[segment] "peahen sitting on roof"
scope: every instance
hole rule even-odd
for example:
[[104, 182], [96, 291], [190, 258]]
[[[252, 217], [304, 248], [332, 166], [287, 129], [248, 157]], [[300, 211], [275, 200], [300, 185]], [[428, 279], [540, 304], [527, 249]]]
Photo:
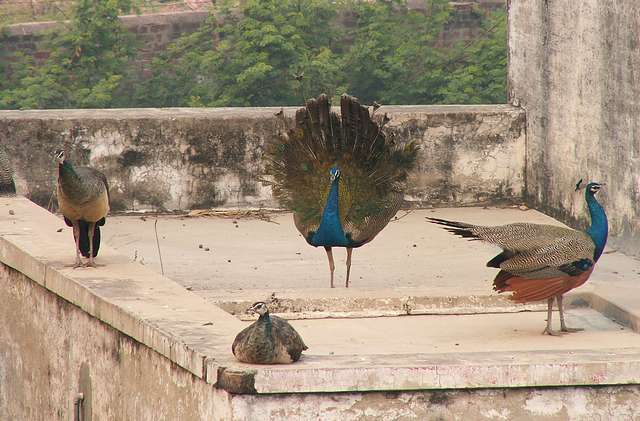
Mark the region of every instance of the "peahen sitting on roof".
[[109, 210], [109, 189], [106, 177], [101, 172], [89, 167], [83, 167], [75, 168], [65, 157], [64, 151], [58, 150], [55, 155], [58, 165], [57, 199], [66, 224], [73, 227], [73, 231], [76, 248], [76, 267], [82, 266], [82, 260], [80, 255], [87, 257], [89, 261], [86, 266], [95, 267], [94, 257], [97, 256], [100, 244], [100, 226], [105, 225], [105, 218]]
[[403, 201], [402, 186], [415, 162], [418, 149], [413, 142], [399, 148], [388, 140], [381, 128], [388, 120], [386, 115], [377, 121], [369, 113], [368, 109], [360, 104], [356, 98], [346, 95], [342, 95], [340, 116], [330, 110], [330, 103], [326, 95], [321, 95], [316, 99], [307, 100], [306, 106], [298, 110], [295, 117], [295, 127], [266, 145], [267, 166], [266, 171], [273, 178], [272, 187], [273, 193], [280, 203], [293, 211], [295, 226], [310, 245], [324, 247], [328, 257], [331, 274], [330, 286], [334, 287], [334, 266], [332, 247], [345, 247], [347, 251], [347, 264], [346, 288], [349, 283], [352, 250], [369, 242], [384, 228], [399, 209]]
[[12, 195], [16, 193], [16, 190], [13, 178], [13, 172], [11, 164], [7, 154], [3, 148], [0, 148], [0, 195]]
[[[548, 299], [548, 312], [547, 325], [543, 333], [556, 336], [560, 334], [551, 328], [551, 317], [554, 297], [557, 301], [560, 317], [561, 332], [572, 332], [583, 330], [570, 328], [565, 325], [563, 307], [563, 294], [585, 283], [591, 274], [604, 249], [607, 240], [608, 228], [606, 213], [595, 197], [602, 185], [591, 181], [586, 187], [585, 196], [591, 219], [591, 227], [585, 232], [551, 225], [519, 223], [487, 227], [434, 218], [427, 218], [432, 222], [444, 226], [449, 232], [471, 240], [481, 240], [499, 246], [504, 250], [488, 262], [486, 266], [500, 269], [493, 282], [494, 290], [501, 292], [513, 292], [510, 298], [514, 301], [522, 303]], [[582, 179], [576, 185], [576, 191], [582, 188]]]
[[232, 352], [239, 361], [256, 364], [285, 364], [298, 361], [303, 351], [308, 349], [298, 332], [284, 319], [270, 315], [267, 304], [263, 302], [256, 302], [247, 311], [260, 315], [258, 320], [237, 334], [232, 346]]

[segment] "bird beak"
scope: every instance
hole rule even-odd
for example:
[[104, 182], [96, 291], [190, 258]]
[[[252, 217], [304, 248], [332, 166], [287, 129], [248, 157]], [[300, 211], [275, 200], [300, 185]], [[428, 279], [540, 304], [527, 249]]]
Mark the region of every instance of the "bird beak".
[[576, 183], [575, 190], [576, 192], [584, 188], [585, 186], [581, 183], [583, 183], [583, 179], [582, 178]]

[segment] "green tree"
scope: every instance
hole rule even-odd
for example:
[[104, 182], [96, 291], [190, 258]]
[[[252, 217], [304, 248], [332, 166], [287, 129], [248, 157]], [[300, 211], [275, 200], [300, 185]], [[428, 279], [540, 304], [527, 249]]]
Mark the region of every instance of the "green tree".
[[506, 103], [507, 57], [507, 42], [506, 25], [507, 19], [505, 11], [496, 11], [483, 20], [483, 36], [467, 46], [458, 46], [453, 55], [456, 59], [443, 67], [443, 71], [449, 73], [447, 85], [440, 91], [443, 103], [473, 104], [492, 103]]
[[447, 58], [447, 50], [436, 46], [436, 41], [450, 17], [450, 8], [448, 0], [428, 0], [424, 10], [409, 10], [407, 2], [401, 0], [362, 2], [355, 0], [348, 5], [355, 15], [356, 21], [349, 35], [353, 40], [352, 47], [345, 52], [342, 66], [350, 91], [366, 102], [376, 100], [391, 104], [426, 104], [438, 102], [438, 91], [447, 80], [441, 69]]
[[134, 43], [132, 35], [121, 25], [118, 15], [132, 9], [132, 0], [108, 0], [102, 1], [78, 0], [75, 4], [73, 17], [67, 28], [54, 34], [51, 41], [49, 58], [41, 66], [36, 66], [32, 59], [24, 59], [9, 70], [12, 75], [12, 87], [0, 92], [0, 108], [75, 108], [108, 107], [127, 104], [127, 99], [118, 95], [124, 93], [123, 82], [129, 75], [130, 61], [134, 55]]
[[[300, 104], [302, 90], [309, 92], [325, 91], [331, 94], [338, 89], [340, 71], [331, 46], [335, 41], [338, 32], [334, 26], [336, 9], [329, 0], [247, 0], [237, 11], [228, 1], [219, 7], [200, 30], [180, 40], [169, 48], [168, 52], [153, 62], [153, 75], [141, 90], [144, 94], [166, 105], [211, 106], [258, 106]], [[295, 75], [305, 74], [302, 87], [295, 79]]]

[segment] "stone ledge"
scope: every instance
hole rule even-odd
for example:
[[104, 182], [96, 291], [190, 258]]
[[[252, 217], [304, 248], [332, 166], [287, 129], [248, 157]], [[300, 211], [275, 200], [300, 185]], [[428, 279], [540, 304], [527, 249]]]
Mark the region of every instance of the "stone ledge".
[[221, 385], [229, 385], [229, 393], [314, 393], [368, 391], [399, 391], [420, 390], [531, 387], [638, 384], [640, 379], [640, 351], [634, 348], [591, 351], [569, 351], [472, 353], [396, 355], [377, 356], [373, 355], [337, 356], [330, 358], [305, 357], [304, 363], [283, 367], [268, 366], [241, 370], [237, 366], [218, 373]]
[[[125, 119], [129, 120], [144, 119], [151, 119], [209, 118], [221, 119], [228, 118], [274, 118], [274, 114], [282, 109], [286, 116], [293, 117], [299, 107], [231, 107], [209, 108], [158, 108], [94, 109], [0, 110], [0, 120], [47, 120], [51, 119], [60, 120], [92, 119], [97, 120], [114, 120]], [[523, 109], [507, 104], [497, 104], [493, 105], [387, 105], [380, 108], [377, 113], [389, 113], [391, 117], [395, 115], [450, 114], [499, 114], [508, 113], [524, 117], [525, 113]]]
[[[24, 198], [0, 198], [0, 210], [10, 208], [15, 214], [7, 218], [3, 215], [0, 230], [0, 255], [2, 262], [24, 274], [37, 283], [83, 310], [94, 317], [156, 351], [200, 378], [206, 378], [205, 360], [210, 356], [229, 353], [230, 335], [243, 326], [237, 319], [186, 290], [174, 282], [155, 273], [141, 265], [130, 263], [107, 246], [102, 246], [98, 263], [105, 265], [94, 269], [73, 269], [69, 267], [75, 258], [71, 233], [66, 227], [61, 233], [56, 232], [58, 227], [64, 227], [63, 221]], [[216, 320], [213, 325], [204, 324]]]

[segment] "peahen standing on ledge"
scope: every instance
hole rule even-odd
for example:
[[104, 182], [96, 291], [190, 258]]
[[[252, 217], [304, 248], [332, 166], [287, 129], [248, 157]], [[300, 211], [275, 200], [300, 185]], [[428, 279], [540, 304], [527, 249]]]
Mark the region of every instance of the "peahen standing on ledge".
[[[432, 222], [444, 226], [447, 231], [470, 240], [480, 240], [500, 246], [504, 250], [488, 262], [486, 266], [500, 269], [493, 282], [494, 290], [501, 292], [513, 292], [510, 298], [514, 301], [521, 303], [544, 300], [548, 300], [548, 312], [547, 325], [543, 333], [556, 336], [561, 334], [551, 328], [551, 319], [554, 297], [557, 301], [562, 332], [573, 332], [582, 330], [565, 326], [563, 307], [563, 294], [585, 283], [591, 274], [604, 249], [607, 240], [608, 226], [606, 213], [595, 197], [602, 184], [592, 182], [586, 185], [585, 196], [591, 219], [591, 227], [585, 232], [551, 225], [519, 223], [488, 227], [434, 218], [427, 218]], [[576, 192], [582, 188], [582, 179], [576, 186]]]
[[100, 244], [100, 226], [105, 225], [105, 218], [109, 210], [109, 189], [106, 177], [100, 172], [92, 168], [86, 167], [75, 168], [65, 157], [64, 151], [59, 150], [55, 152], [55, 158], [58, 163], [58, 172], [57, 195], [59, 206], [67, 226], [72, 226], [76, 248], [76, 267], [82, 266], [81, 255], [90, 259], [86, 266], [95, 267], [94, 258], [97, 256]]
[[334, 287], [334, 262], [332, 252], [332, 247], [345, 247], [347, 251], [347, 264], [346, 288], [349, 283], [352, 250], [369, 242], [385, 227], [398, 210], [403, 201], [402, 186], [415, 162], [418, 148], [412, 142], [403, 147], [397, 147], [389, 141], [381, 129], [388, 120], [386, 114], [378, 124], [354, 96], [343, 95], [341, 99], [341, 116], [331, 111], [327, 95], [321, 95], [316, 99], [307, 100], [306, 106], [298, 110], [295, 117], [295, 127], [266, 145], [266, 173], [272, 176], [272, 188], [274, 196], [285, 206], [293, 211], [295, 226], [310, 245], [324, 247], [328, 257], [331, 274], [330, 286]]
[[12, 195], [16, 193], [16, 190], [13, 178], [13, 172], [11, 164], [9, 159], [4, 149], [0, 147], [0, 196], [7, 195]]

